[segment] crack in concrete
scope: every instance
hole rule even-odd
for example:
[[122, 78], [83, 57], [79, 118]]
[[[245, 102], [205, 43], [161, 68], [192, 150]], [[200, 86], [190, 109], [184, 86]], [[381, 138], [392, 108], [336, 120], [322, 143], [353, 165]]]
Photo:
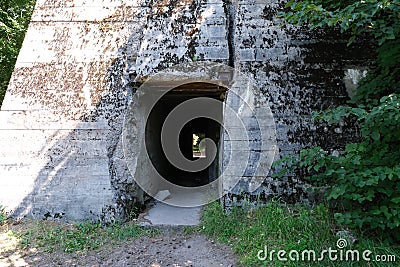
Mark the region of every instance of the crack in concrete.
[[235, 35], [235, 12], [236, 12], [234, 3], [232, 2], [236, 0], [223, 0], [223, 5], [226, 16], [227, 37], [229, 54], [228, 65], [233, 68], [235, 67], [235, 43], [234, 39]]

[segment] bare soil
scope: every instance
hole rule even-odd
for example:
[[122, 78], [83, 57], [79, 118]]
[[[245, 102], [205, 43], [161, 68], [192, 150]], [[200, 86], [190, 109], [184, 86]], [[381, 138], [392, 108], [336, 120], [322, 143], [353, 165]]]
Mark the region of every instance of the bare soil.
[[[236, 258], [230, 247], [216, 242], [197, 232], [188, 234], [181, 228], [160, 228], [160, 234], [153, 237], [146, 236], [136, 239], [120, 242], [116, 244], [107, 244], [98, 249], [89, 251], [85, 253], [69, 253], [58, 251], [49, 253], [39, 249], [32, 248], [28, 250], [21, 249], [17, 244], [18, 240], [9, 237], [4, 230], [0, 233], [0, 267], [11, 266], [119, 266], [149, 266], [153, 267], [164, 266], [172, 266], [176, 267], [181, 266], [211, 267], [218, 266], [236, 266]], [[13, 226], [9, 226], [11, 231]]]

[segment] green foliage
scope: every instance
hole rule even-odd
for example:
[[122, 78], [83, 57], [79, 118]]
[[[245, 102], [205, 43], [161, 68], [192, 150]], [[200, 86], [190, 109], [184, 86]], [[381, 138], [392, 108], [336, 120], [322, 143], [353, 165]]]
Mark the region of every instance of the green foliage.
[[349, 41], [353, 42], [356, 36], [365, 33], [371, 34], [381, 45], [388, 40], [394, 40], [400, 33], [400, 0], [386, 0], [382, 1], [372, 0], [366, 0], [362, 1], [356, 0], [346, 0], [342, 1], [332, 0], [312, 0], [302, 1], [290, 0], [285, 6], [290, 10], [285, 13], [280, 13], [280, 16], [285, 18], [286, 21], [299, 25], [304, 24], [309, 24], [313, 27], [332, 27], [336, 26], [340, 28], [342, 32], [350, 31], [353, 35]]
[[[235, 207], [229, 212], [225, 212], [219, 203], [214, 203], [208, 206], [203, 213], [201, 231], [211, 237], [230, 245], [238, 255], [241, 266], [351, 266], [365, 266], [365, 262], [346, 263], [338, 261], [309, 262], [293, 261], [278, 261], [276, 257], [274, 261], [267, 260], [263, 261], [258, 260], [257, 255], [258, 251], [267, 247], [268, 251], [275, 250], [295, 251], [312, 250], [319, 252], [330, 247], [334, 249], [337, 241], [336, 232], [341, 229], [333, 220], [327, 207], [321, 204], [312, 209], [308, 209], [302, 206], [284, 205], [277, 202], [271, 202], [266, 205], [251, 210], [240, 207]], [[399, 255], [399, 249], [394, 247], [389, 248], [388, 244], [359, 237], [359, 243], [349, 246], [349, 249], [357, 249], [361, 251], [368, 249], [377, 253]], [[372, 263], [371, 266], [387, 266], [388, 263]]]
[[[239, 256], [240, 263], [244, 266], [260, 266], [263, 262], [258, 260], [257, 256], [257, 252], [266, 246], [271, 250], [300, 250], [310, 248], [319, 249], [326, 245], [327, 247], [335, 243], [330, 228], [331, 224], [325, 208], [322, 205], [314, 210], [309, 210], [303, 207], [297, 206], [284, 206], [276, 202], [271, 202], [266, 206], [251, 210], [241, 207], [235, 207], [229, 212], [225, 212], [219, 203], [215, 203], [207, 207], [203, 214], [202, 219], [201, 231], [210, 236], [216, 238], [220, 241], [230, 244], [234, 250]], [[305, 266], [296, 261], [291, 265], [286, 262], [274, 262], [275, 265], [266, 265], [268, 266]]]
[[8, 217], [5, 211], [5, 209], [1, 204], [0, 207], [0, 225], [1, 225], [6, 222], [6, 221]]
[[126, 225], [117, 224], [103, 228], [100, 223], [95, 224], [91, 223], [82, 223], [70, 225], [55, 225], [51, 223], [42, 222], [38, 222], [35, 229], [31, 229], [18, 235], [20, 239], [20, 243], [23, 248], [28, 248], [32, 247], [41, 248], [50, 252], [59, 250], [70, 253], [77, 252], [83, 252], [96, 249], [110, 242], [127, 240], [145, 235], [155, 235], [157, 231], [147, 230], [135, 224], [124, 224]]
[[35, 0], [0, 0], [0, 105], [2, 103], [8, 83], [12, 73], [15, 63], [17, 57], [32, 13], [35, 2]]
[[[361, 131], [362, 137], [359, 143], [348, 144], [339, 156], [332, 155], [318, 147], [301, 151], [297, 157], [286, 157], [276, 164], [285, 164], [289, 170], [300, 169], [306, 170], [310, 174], [307, 178], [315, 187], [328, 186], [325, 192], [327, 199], [337, 204], [335, 217], [339, 223], [374, 231], [378, 229], [400, 240], [400, 185], [400, 64], [400, 0], [378, 1], [374, 0], [356, 1], [351, 0], [341, 1], [329, 1], [317, 0], [297, 1], [291, 0], [286, 6], [288, 12], [279, 14], [289, 22], [299, 24], [309, 23], [314, 27], [339, 27], [342, 32], [350, 32], [352, 36], [349, 41], [350, 45], [359, 34], [366, 34], [378, 43], [376, 63], [358, 88], [356, 97], [346, 106], [340, 106], [333, 110], [327, 110], [314, 114], [315, 119], [334, 124], [347, 117], [356, 118]], [[284, 174], [280, 173], [278, 177]]]
[[[400, 218], [400, 105], [400, 95], [392, 94], [381, 98], [377, 106], [363, 107], [357, 107], [341, 106], [334, 110], [325, 111], [318, 114], [317, 118], [322, 119], [331, 123], [336, 123], [345, 117], [356, 116], [362, 135], [362, 142], [349, 144], [339, 156], [330, 154], [319, 147], [300, 151], [298, 157], [286, 157], [276, 164], [284, 163], [288, 165], [288, 169], [292, 171], [296, 168], [306, 169], [309, 174], [306, 178], [315, 186], [319, 187], [329, 185], [325, 192], [327, 199], [341, 204], [336, 211], [335, 216], [339, 223], [353, 226], [361, 229], [386, 230], [389, 235], [399, 240]], [[282, 176], [282, 173], [276, 176]]]
[[377, 59], [376, 64], [363, 81], [357, 90], [357, 94], [354, 100], [359, 103], [375, 106], [380, 103], [377, 101], [382, 97], [394, 93], [400, 94], [400, 40], [398, 37], [397, 39], [388, 41], [381, 45], [377, 50]]
[[[334, 215], [341, 223], [350, 224], [361, 228], [365, 227], [375, 229], [392, 229], [393, 233], [397, 233], [400, 225], [400, 146], [400, 95], [394, 94], [382, 98], [379, 104], [371, 109], [349, 108], [344, 115], [352, 114], [357, 116], [362, 134], [362, 142], [354, 144], [348, 144], [340, 157], [331, 156], [324, 152], [314, 159], [315, 164], [309, 160], [316, 154], [311, 151], [303, 151], [300, 156], [300, 160], [304, 166], [323, 166], [324, 169], [316, 168], [317, 173], [310, 178], [319, 181], [324, 181], [333, 187], [327, 191], [328, 199], [338, 199], [343, 206], [352, 207]], [[321, 117], [329, 120], [343, 109], [342, 107]], [[400, 235], [395, 238], [400, 239]]]

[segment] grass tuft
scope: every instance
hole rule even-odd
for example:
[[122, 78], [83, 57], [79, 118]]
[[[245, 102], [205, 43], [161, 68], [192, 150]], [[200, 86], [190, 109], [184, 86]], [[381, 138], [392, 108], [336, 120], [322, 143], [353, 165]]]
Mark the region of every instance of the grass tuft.
[[[357, 243], [350, 245], [345, 249], [356, 249], [362, 252], [367, 249], [371, 250], [375, 254], [395, 255], [396, 262], [368, 262], [363, 261], [357, 262], [331, 261], [327, 256], [323, 262], [303, 261], [278, 261], [276, 252], [282, 249], [288, 253], [292, 250], [300, 251], [309, 250], [316, 250], [318, 258], [323, 250], [331, 248], [337, 249], [336, 244], [337, 240], [336, 233], [341, 230], [340, 226], [336, 225], [331, 217], [328, 209], [323, 204], [311, 209], [298, 205], [283, 205], [277, 202], [272, 202], [264, 206], [253, 209], [234, 207], [229, 212], [225, 212], [219, 203], [213, 203], [206, 208], [202, 217], [201, 231], [211, 237], [230, 245], [239, 256], [239, 263], [243, 266], [396, 266], [400, 260], [400, 246], [366, 238], [359, 238]], [[265, 260], [259, 260], [256, 253], [266, 249], [269, 254], [272, 250], [276, 250], [272, 262], [269, 257]]]
[[38, 221], [31, 226], [28, 230], [19, 232], [13, 234], [20, 240], [19, 243], [21, 247], [25, 249], [30, 248], [43, 248], [46, 252], [61, 251], [70, 253], [81, 252], [85, 252], [99, 248], [108, 243], [112, 243], [137, 238], [146, 235], [152, 236], [158, 233], [155, 230], [143, 228], [134, 223], [124, 224], [116, 224], [106, 227], [102, 227], [100, 223], [92, 224], [94, 223], [63, 224], [47, 221]]

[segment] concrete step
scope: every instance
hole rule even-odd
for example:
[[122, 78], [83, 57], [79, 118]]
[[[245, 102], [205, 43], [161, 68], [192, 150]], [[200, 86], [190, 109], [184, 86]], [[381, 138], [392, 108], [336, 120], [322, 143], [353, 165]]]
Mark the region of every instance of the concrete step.
[[153, 206], [151, 207], [145, 212], [138, 217], [139, 225], [144, 226], [195, 226], [200, 224], [200, 220], [201, 212], [203, 207], [179, 207], [173, 206], [157, 201], [155, 201]]

